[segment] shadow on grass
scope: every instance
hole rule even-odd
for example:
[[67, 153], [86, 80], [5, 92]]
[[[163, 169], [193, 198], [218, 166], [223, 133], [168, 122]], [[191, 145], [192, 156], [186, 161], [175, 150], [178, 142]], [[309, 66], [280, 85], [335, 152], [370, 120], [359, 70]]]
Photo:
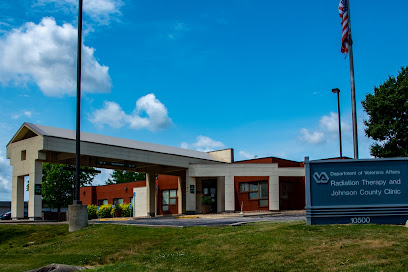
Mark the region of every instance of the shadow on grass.
[[7, 243], [7, 242], [11, 240], [13, 241], [17, 240], [21, 240], [25, 237], [26, 237], [32, 233], [28, 230], [24, 230], [10, 227], [10, 228], [3, 229], [0, 233], [0, 246]]

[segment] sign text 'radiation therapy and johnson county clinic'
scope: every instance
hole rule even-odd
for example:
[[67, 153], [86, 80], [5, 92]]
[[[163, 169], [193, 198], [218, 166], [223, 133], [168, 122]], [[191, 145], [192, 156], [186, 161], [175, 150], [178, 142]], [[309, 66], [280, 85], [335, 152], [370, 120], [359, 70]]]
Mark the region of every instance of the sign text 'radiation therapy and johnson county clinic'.
[[358, 163], [351, 164], [339, 163], [335, 163], [328, 165], [311, 164], [311, 173], [313, 173], [313, 179], [311, 183], [313, 193], [319, 194], [312, 198], [312, 205], [323, 206], [336, 204], [339, 205], [357, 205], [386, 203], [405, 204], [407, 201], [408, 186], [406, 178], [407, 176], [407, 161], [385, 162], [379, 163]]
[[[384, 212], [376, 213], [376, 207], [388, 207], [395, 205], [399, 207], [399, 212], [393, 213], [391, 209], [389, 214], [400, 215], [402, 206], [406, 205], [408, 214], [408, 160], [404, 159], [380, 160], [371, 160], [323, 161], [312, 162], [305, 162], [308, 169], [307, 186], [306, 190], [308, 195], [308, 200], [309, 214], [319, 214], [324, 217], [324, 214], [329, 214], [331, 212], [326, 210], [324, 213], [317, 209], [336, 208], [339, 212], [336, 216], [344, 215], [348, 213], [352, 214], [352, 209], [364, 207], [373, 208], [370, 212], [374, 215], [384, 215]], [[340, 211], [340, 207], [345, 209]]]

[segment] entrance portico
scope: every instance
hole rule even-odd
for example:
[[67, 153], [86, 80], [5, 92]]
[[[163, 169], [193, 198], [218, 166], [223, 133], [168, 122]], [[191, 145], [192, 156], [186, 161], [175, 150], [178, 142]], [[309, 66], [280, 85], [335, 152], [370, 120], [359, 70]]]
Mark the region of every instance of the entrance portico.
[[[88, 133], [81, 133], [81, 166], [140, 172], [146, 172], [146, 187], [143, 200], [146, 204], [138, 214], [143, 214], [147, 216], [156, 216], [156, 192], [155, 179], [158, 174], [178, 176], [178, 212], [192, 214], [201, 212], [201, 196], [203, 183], [210, 183], [215, 192], [216, 212], [235, 212], [234, 177], [249, 176], [269, 176], [269, 210], [279, 210], [279, 176], [305, 177], [304, 167], [292, 167], [282, 168], [274, 163], [256, 163], [246, 164], [233, 162], [233, 149], [208, 152], [203, 152], [100, 135]], [[43, 162], [75, 165], [75, 131], [27, 123], [24, 123], [7, 146], [7, 155], [13, 168], [12, 191], [12, 219], [20, 219], [24, 218], [24, 176], [29, 176], [29, 208], [28, 215], [31, 220], [41, 219], [42, 203], [41, 190], [42, 166]]]
[[[188, 169], [191, 163], [227, 163], [232, 161], [232, 150], [217, 151], [208, 153], [161, 145], [88, 133], [81, 133], [81, 166], [85, 166], [118, 170], [123, 170], [147, 173], [148, 181], [146, 201], [146, 215], [154, 215], [155, 191], [154, 181], [157, 174], [178, 176], [180, 180], [181, 198], [185, 195], [186, 188], [182, 186], [187, 183]], [[7, 156], [13, 168], [12, 191], [12, 205], [11, 210], [13, 219], [24, 219], [24, 176], [29, 176], [29, 206], [28, 215], [31, 220], [41, 219], [42, 203], [41, 191], [42, 177], [42, 162], [75, 165], [75, 131], [64, 129], [28, 123], [24, 123], [11, 140], [7, 146]], [[181, 205], [187, 200], [181, 199]], [[185, 205], [180, 210], [185, 210]]]

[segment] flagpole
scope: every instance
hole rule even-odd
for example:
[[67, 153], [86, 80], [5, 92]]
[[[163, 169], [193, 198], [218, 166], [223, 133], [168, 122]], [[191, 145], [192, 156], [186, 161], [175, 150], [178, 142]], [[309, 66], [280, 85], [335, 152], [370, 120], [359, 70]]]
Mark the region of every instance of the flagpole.
[[350, 9], [349, 0], [347, 0], [348, 16], [349, 34], [348, 32], [349, 38], [349, 58], [350, 74], [351, 96], [352, 116], [353, 138], [354, 159], [358, 159], [359, 158], [358, 151], [358, 146], [357, 125], [356, 107], [355, 90], [354, 70], [353, 53], [353, 42], [351, 32], [351, 22]]

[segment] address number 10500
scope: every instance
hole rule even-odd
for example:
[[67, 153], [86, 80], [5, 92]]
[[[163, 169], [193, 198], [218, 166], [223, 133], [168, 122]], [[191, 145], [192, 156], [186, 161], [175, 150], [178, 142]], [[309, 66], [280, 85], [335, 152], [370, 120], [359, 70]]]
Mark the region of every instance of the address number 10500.
[[370, 217], [352, 217], [351, 219], [351, 223], [354, 224], [369, 224], [370, 222]]

